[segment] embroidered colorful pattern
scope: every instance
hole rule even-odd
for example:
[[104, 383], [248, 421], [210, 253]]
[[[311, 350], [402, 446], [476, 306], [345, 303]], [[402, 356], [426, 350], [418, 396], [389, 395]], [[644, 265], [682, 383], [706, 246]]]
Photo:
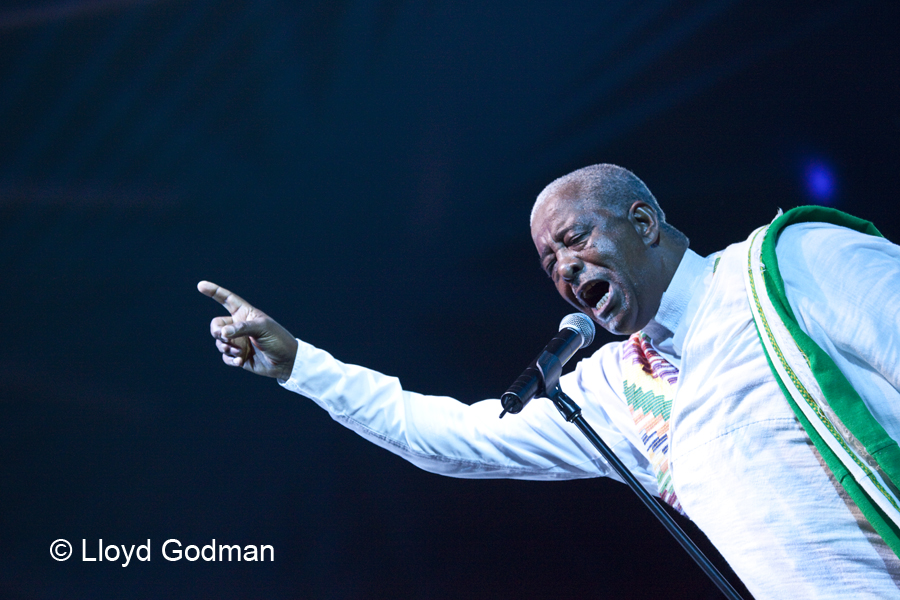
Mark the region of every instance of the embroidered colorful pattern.
[[680, 513], [685, 514], [674, 492], [668, 458], [671, 407], [678, 378], [678, 369], [659, 354], [651, 345], [649, 337], [641, 331], [632, 335], [626, 344], [623, 356], [624, 394], [632, 417], [638, 429], [655, 473], [660, 497]]

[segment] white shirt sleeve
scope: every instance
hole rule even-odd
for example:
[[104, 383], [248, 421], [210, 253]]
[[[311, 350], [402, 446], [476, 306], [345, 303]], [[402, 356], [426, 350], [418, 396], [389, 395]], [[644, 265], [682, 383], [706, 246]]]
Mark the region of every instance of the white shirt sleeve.
[[900, 439], [900, 248], [887, 240], [825, 223], [805, 223], [787, 227], [779, 239], [776, 251], [789, 303], [802, 329], [833, 358], [837, 366], [859, 393], [872, 413], [894, 439]]
[[[365, 438], [430, 472], [465, 478], [506, 478], [544, 480], [615, 476], [606, 462], [573, 425], [565, 422], [550, 401], [544, 398], [532, 400], [521, 413], [498, 418], [502, 409], [498, 399], [486, 400], [469, 405], [448, 397], [423, 395], [403, 389], [398, 379], [363, 367], [341, 363], [326, 352], [300, 340], [291, 378], [280, 385], [316, 402], [336, 420]], [[575, 371], [561, 378], [562, 387], [584, 410], [585, 418], [651, 492], [657, 493], [655, 480], [644, 457], [619, 431], [596, 401], [597, 392], [610, 394], [613, 406], [620, 404], [612, 389], [585, 391], [585, 383], [612, 385], [598, 371], [604, 354], [613, 355], [618, 350], [604, 348], [577, 366]]]

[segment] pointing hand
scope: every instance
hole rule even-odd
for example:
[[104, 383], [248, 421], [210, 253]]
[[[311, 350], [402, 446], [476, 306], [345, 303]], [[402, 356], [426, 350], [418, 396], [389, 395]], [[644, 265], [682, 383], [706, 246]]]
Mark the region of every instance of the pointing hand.
[[201, 281], [197, 287], [200, 292], [214, 299], [227, 309], [231, 316], [213, 318], [210, 324], [210, 332], [226, 364], [243, 368], [257, 374], [286, 380], [290, 377], [298, 345], [296, 340], [289, 332], [270, 317], [241, 298], [228, 290], [208, 281]]

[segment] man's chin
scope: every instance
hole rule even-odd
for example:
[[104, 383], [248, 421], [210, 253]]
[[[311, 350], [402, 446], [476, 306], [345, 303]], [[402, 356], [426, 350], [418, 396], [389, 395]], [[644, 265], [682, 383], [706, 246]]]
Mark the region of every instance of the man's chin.
[[617, 321], [613, 320], [607, 321], [602, 321], [596, 318], [593, 318], [594, 322], [595, 322], [602, 328], [608, 332], [614, 335], [630, 335], [634, 332], [627, 332], [622, 330], [620, 325]]
[[601, 327], [613, 335], [629, 336], [643, 329], [635, 324], [635, 319], [628, 318], [629, 314], [626, 310], [614, 315], [606, 321], [602, 321], [594, 317], [593, 320]]

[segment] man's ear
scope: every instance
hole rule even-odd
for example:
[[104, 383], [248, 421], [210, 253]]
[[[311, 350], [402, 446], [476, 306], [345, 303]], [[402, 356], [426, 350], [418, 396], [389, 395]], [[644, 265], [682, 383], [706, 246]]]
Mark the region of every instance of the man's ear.
[[631, 206], [629, 210], [629, 219], [639, 236], [644, 240], [647, 245], [655, 247], [659, 244], [660, 239], [660, 225], [658, 217], [655, 210], [648, 204], [642, 201], [635, 201]]

